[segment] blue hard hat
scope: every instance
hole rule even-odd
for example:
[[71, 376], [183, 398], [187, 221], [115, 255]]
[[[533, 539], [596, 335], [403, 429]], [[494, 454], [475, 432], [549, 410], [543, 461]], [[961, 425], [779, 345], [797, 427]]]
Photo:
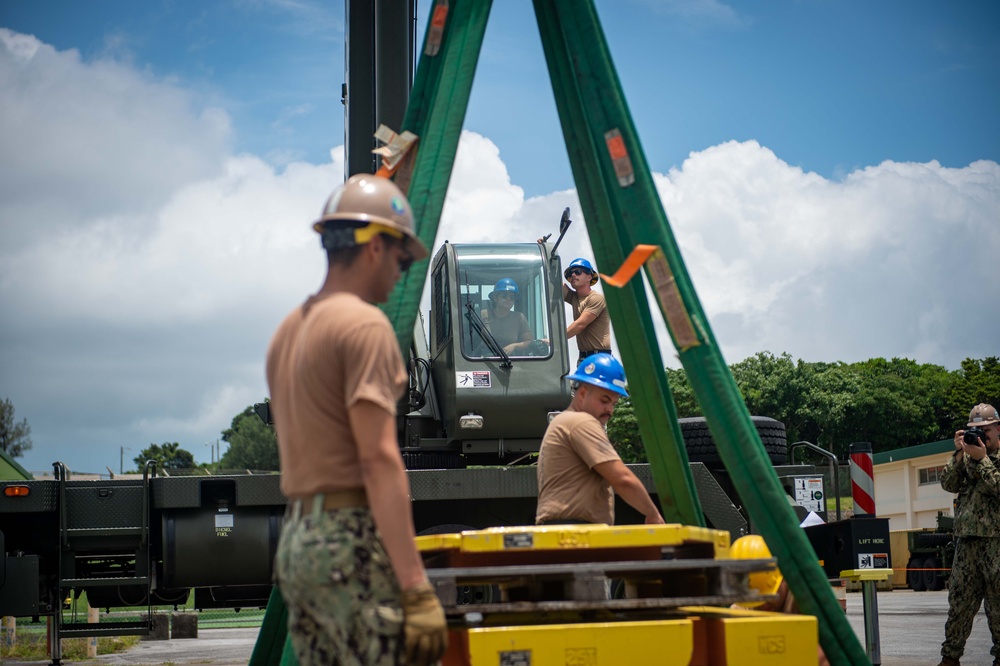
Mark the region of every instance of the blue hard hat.
[[601, 352], [590, 355], [583, 359], [574, 373], [566, 376], [567, 379], [600, 387], [619, 394], [625, 398], [629, 395], [625, 388], [626, 384], [625, 372], [621, 363], [610, 354]]
[[496, 282], [494, 289], [489, 295], [489, 300], [494, 300], [494, 296], [498, 293], [507, 292], [513, 293], [516, 298], [519, 294], [519, 289], [517, 284], [512, 278], [502, 278]]
[[590, 286], [591, 286], [597, 283], [599, 279], [598, 273], [587, 259], [583, 258], [576, 258], [571, 262], [564, 271], [564, 278], [568, 280], [570, 271], [576, 268], [580, 268], [585, 270], [591, 274]]

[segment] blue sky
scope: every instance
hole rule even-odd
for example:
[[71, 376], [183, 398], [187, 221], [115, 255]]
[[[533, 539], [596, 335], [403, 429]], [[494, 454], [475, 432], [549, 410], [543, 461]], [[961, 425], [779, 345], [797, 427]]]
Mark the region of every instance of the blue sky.
[[[855, 2], [783, 1], [763, 3], [725, 3], [712, 1], [620, 0], [596, 4], [650, 163], [661, 169], [680, 164], [688, 153], [729, 140], [758, 140], [791, 164], [831, 178], [888, 159], [964, 166], [977, 159], [998, 159], [1000, 132], [987, 131], [1000, 108], [1000, 6], [993, 2]], [[78, 48], [84, 60], [106, 57], [121, 59], [154, 77], [172, 80], [195, 93], [197, 104], [222, 105], [233, 118], [232, 150], [265, 156], [277, 164], [292, 160], [320, 161], [343, 136], [342, 104], [344, 15], [341, 2], [135, 2], [108, 0], [93, 3], [5, 0], [0, 15], [4, 26], [33, 35], [60, 49]], [[499, 147], [512, 178], [531, 196], [573, 186], [565, 157], [556, 153], [550, 163], [535, 157], [560, 145], [560, 131], [532, 7], [526, 0], [502, 0], [494, 3], [465, 127], [490, 137]], [[421, 33], [430, 3], [419, 4]], [[530, 128], [510, 118], [530, 118]]]
[[[44, 2], [4, 0], [0, 9], [0, 307], [0, 391], [32, 425], [35, 448], [21, 461], [30, 470], [43, 470], [59, 458], [78, 471], [101, 472], [152, 442], [177, 441], [201, 459], [235, 414], [264, 397], [263, 352], [280, 316], [319, 284], [324, 266], [308, 224], [342, 176], [344, 24], [343, 3], [279, 0], [201, 2]], [[999, 354], [996, 269], [1000, 202], [1000, 5], [994, 2], [723, 2], [716, 0], [601, 0], [597, 6], [643, 146], [693, 280], [728, 362], [765, 350], [815, 362], [901, 356], [956, 369], [961, 360]], [[579, 211], [532, 10], [528, 0], [495, 1], [438, 238], [455, 241], [532, 240], [553, 229], [564, 205]], [[564, 254], [590, 256], [584, 221], [564, 241]], [[664, 359], [678, 365], [664, 336]], [[419, 7], [421, 32], [431, 3]]]

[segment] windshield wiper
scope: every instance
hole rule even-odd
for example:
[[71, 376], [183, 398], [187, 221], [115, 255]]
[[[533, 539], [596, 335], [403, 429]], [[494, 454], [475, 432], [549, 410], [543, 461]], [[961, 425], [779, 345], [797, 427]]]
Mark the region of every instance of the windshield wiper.
[[471, 302], [466, 302], [466, 316], [469, 321], [471, 326], [484, 341], [495, 356], [499, 356], [502, 360], [500, 364], [501, 368], [508, 368], [512, 367], [512, 360], [504, 350], [498, 343], [483, 321], [481, 317]]

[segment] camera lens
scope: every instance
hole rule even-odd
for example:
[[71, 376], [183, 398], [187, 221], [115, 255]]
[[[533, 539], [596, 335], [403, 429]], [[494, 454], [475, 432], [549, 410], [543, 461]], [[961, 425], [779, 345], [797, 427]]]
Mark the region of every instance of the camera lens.
[[976, 446], [980, 445], [980, 439], [985, 440], [985, 434], [982, 429], [973, 427], [966, 430], [963, 435], [963, 440], [966, 444]]

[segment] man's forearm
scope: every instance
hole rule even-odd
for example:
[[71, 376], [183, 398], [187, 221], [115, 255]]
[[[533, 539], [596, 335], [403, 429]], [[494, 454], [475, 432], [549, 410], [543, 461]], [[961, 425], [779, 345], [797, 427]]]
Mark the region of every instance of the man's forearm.
[[633, 476], [631, 479], [626, 478], [619, 481], [613, 486], [615, 492], [631, 506], [647, 518], [656, 517], [660, 516], [659, 510], [638, 478]]
[[567, 338], [571, 338], [573, 337], [585, 329], [591, 322], [595, 320], [596, 316], [589, 312], [585, 312], [571, 323], [567, 327]]

